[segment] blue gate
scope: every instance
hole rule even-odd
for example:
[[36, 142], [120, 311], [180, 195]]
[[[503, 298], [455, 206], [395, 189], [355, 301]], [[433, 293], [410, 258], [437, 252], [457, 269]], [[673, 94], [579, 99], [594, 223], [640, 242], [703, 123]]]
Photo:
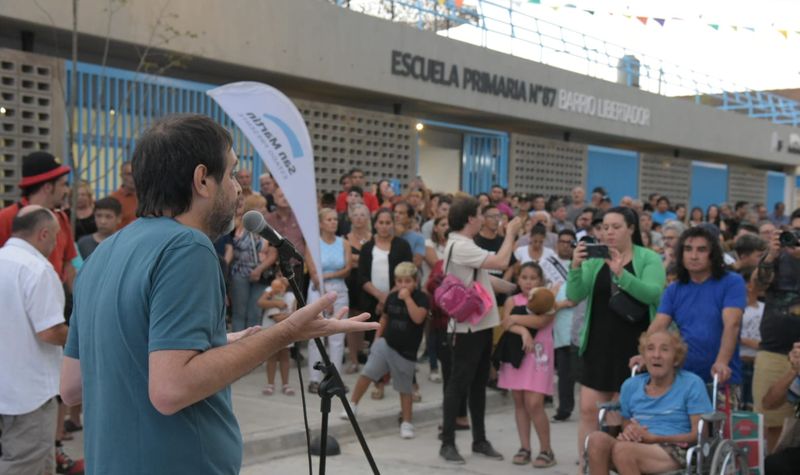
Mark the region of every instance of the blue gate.
[[491, 134], [493, 135], [469, 133], [464, 135], [464, 141], [462, 161], [463, 172], [462, 177], [462, 190], [474, 196], [482, 192], [489, 192], [493, 185], [498, 184], [504, 188], [508, 187], [508, 136], [504, 134]]
[[[76, 107], [73, 126], [74, 139], [73, 152], [80, 172], [78, 178], [89, 182], [96, 197], [103, 197], [119, 187], [119, 168], [122, 162], [129, 160], [134, 149], [136, 137], [157, 119], [165, 115], [177, 113], [198, 113], [208, 115], [230, 131], [234, 140], [233, 145], [240, 161], [240, 166], [252, 170], [255, 189], [264, 165], [242, 133], [222, 110], [206, 93], [214, 85], [157, 76], [120, 69], [79, 62], [76, 69], [77, 75]], [[67, 105], [70, 101], [72, 61], [65, 62], [67, 82], [66, 89]]]

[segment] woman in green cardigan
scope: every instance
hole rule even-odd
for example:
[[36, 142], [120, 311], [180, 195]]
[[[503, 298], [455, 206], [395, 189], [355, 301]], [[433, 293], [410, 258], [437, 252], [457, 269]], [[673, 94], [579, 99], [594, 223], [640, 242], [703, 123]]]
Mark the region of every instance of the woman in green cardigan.
[[[630, 357], [638, 353], [638, 340], [640, 335], [647, 330], [650, 320], [655, 314], [666, 279], [660, 256], [642, 245], [638, 216], [634, 210], [624, 207], [617, 207], [609, 210], [604, 216], [600, 240], [609, 247], [610, 258], [605, 259], [595, 258], [587, 259], [586, 243], [581, 243], [576, 247], [567, 280], [567, 298], [576, 303], [586, 298], [585, 318], [581, 329], [579, 353], [581, 358], [580, 391], [580, 418], [578, 446], [582, 461], [583, 442], [587, 434], [597, 429], [597, 403], [610, 401], [617, 398], [622, 383], [630, 374], [628, 363]], [[649, 317], [635, 324], [630, 323], [610, 308], [609, 303], [612, 293], [612, 281], [621, 290], [637, 301], [649, 307]]]

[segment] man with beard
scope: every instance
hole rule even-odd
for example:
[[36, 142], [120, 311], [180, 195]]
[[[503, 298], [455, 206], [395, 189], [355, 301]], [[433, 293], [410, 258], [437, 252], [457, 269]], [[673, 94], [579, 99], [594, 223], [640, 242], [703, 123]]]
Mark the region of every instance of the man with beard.
[[324, 319], [319, 313], [336, 300], [333, 292], [267, 329], [254, 328], [226, 336], [223, 276], [211, 240], [233, 229], [234, 211], [241, 189], [235, 177], [237, 161], [230, 134], [206, 116], [186, 115], [163, 118], [139, 138], [132, 159], [139, 204], [136, 221], [102, 242], [85, 264], [76, 282], [74, 309], [61, 376], [61, 395], [68, 405], [85, 401], [85, 452], [88, 474], [196, 473], [213, 474], [234, 474], [240, 471], [243, 445], [240, 431], [232, 410], [230, 385], [292, 342], [341, 332], [376, 330], [377, 324], [366, 323], [367, 314], [349, 319]]

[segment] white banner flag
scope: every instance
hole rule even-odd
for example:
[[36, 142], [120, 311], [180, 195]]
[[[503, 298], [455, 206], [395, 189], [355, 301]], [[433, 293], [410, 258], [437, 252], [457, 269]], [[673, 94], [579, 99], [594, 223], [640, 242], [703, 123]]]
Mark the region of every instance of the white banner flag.
[[313, 151], [306, 124], [300, 113], [290, 99], [273, 87], [258, 82], [236, 82], [207, 91], [209, 95], [216, 101], [247, 137], [282, 190], [297, 220], [309, 251], [315, 263], [320, 263], [319, 227]]

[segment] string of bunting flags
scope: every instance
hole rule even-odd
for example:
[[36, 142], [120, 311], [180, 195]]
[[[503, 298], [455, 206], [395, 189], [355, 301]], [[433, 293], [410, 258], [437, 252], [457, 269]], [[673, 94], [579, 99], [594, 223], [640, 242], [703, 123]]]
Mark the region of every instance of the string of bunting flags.
[[[664, 18], [641, 16], [637, 16], [626, 14], [622, 14], [608, 11], [606, 13], [610, 16], [618, 15], [628, 19], [635, 19], [645, 25], [652, 20], [662, 27], [669, 21], [687, 21], [687, 18], [676, 17]], [[552, 1], [546, 6], [556, 11], [563, 8], [580, 10], [591, 15], [595, 15], [596, 10], [581, 8], [572, 3], [567, 3], [552, 5]], [[757, 28], [751, 26], [731, 25], [727, 25], [734, 31], [746, 31], [755, 32]], [[775, 31], [787, 40], [791, 31], [787, 29], [780, 29], [774, 28], [774, 23], [770, 29]], [[707, 23], [707, 26], [719, 32], [721, 25], [718, 23]], [[528, 4], [542, 5], [542, 0], [528, 0]], [[800, 36], [800, 30], [795, 30], [794, 34]]]

